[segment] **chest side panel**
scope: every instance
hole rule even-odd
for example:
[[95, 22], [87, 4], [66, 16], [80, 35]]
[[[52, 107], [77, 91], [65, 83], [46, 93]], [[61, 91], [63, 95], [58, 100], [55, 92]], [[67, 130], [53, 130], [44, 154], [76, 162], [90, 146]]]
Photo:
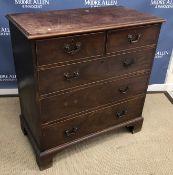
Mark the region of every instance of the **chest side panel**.
[[28, 126], [38, 145], [40, 144], [39, 142], [40, 133], [39, 116], [39, 112], [37, 96], [37, 80], [35, 72], [34, 48], [34, 43], [31, 42], [27, 40], [25, 36], [11, 23], [10, 22], [10, 27], [12, 43], [14, 59], [15, 68], [17, 79], [19, 95], [21, 108], [21, 114], [27, 122]]

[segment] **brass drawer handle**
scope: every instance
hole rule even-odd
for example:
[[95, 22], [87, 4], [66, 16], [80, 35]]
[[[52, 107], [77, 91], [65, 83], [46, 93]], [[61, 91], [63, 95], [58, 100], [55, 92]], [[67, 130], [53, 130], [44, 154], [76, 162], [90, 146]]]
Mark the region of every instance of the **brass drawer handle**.
[[73, 128], [65, 130], [65, 135], [68, 137], [74, 135], [78, 132], [79, 129], [77, 127], [73, 127]]
[[127, 114], [127, 110], [124, 110], [117, 112], [116, 115], [118, 118], [122, 118], [123, 117]]
[[136, 35], [129, 34], [128, 37], [128, 41], [133, 44], [139, 42], [140, 38], [141, 38], [141, 34], [134, 34]]
[[126, 86], [122, 88], [119, 88], [119, 92], [122, 94], [127, 94], [127, 93], [129, 90], [129, 86]]
[[124, 67], [128, 67], [132, 65], [133, 63], [134, 65], [134, 59], [132, 58], [130, 59], [126, 59], [122, 60], [123, 65]]
[[80, 75], [78, 71], [76, 71], [72, 73], [66, 72], [68, 73], [64, 73], [64, 76], [66, 80], [73, 80], [79, 78]]
[[75, 54], [79, 52], [81, 48], [81, 44], [82, 46], [81, 42], [75, 42], [73, 38], [70, 43], [66, 44], [64, 44], [64, 50], [67, 54], [71, 54], [71, 55]]

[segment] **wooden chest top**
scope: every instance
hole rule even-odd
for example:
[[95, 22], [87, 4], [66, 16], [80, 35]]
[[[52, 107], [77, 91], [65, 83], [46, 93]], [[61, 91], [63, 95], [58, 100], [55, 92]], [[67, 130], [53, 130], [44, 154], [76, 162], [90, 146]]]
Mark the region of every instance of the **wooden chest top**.
[[21, 14], [23, 13], [13, 14], [7, 15], [7, 17], [13, 24], [17, 26], [20, 31], [29, 39], [33, 39], [57, 36], [68, 34], [73, 34], [87, 32], [92, 32], [102, 30], [119, 28], [139, 25], [144, 24], [149, 24], [161, 22], [165, 22], [163, 18], [153, 16], [135, 11], [121, 6], [116, 7], [112, 6], [110, 7], [106, 7], [82, 9], [54, 11], [45, 12], [29, 13]]

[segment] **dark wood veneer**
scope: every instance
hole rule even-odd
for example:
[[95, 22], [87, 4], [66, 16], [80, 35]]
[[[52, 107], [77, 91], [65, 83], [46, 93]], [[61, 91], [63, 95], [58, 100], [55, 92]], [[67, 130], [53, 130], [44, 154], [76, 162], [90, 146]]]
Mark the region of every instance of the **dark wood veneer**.
[[126, 127], [133, 133], [140, 131], [143, 123], [143, 119], [141, 115], [146, 93], [148, 82], [161, 25], [165, 21], [161, 18], [142, 13], [123, 7], [102, 7], [100, 8], [93, 8], [31, 13], [15, 14], [7, 15], [10, 25], [12, 43], [15, 66], [17, 76], [21, 110], [20, 120], [23, 133], [28, 136], [35, 152], [38, 165], [41, 170], [52, 166], [52, 159], [55, 154], [69, 146], [106, 132], [122, 127]]
[[[117, 124], [122, 123], [131, 119], [141, 116], [145, 96], [141, 96], [140, 98], [136, 98], [125, 102], [124, 103], [114, 104], [108, 107], [93, 112], [69, 119], [65, 121], [61, 122], [48, 126], [46, 126], [42, 128], [43, 132], [43, 138], [42, 149], [45, 150], [49, 148], [54, 147], [73, 140], [92, 133], [99, 131]], [[100, 123], [97, 126], [96, 123]], [[46, 141], [49, 140], [49, 142]]]
[[[150, 64], [151, 66], [153, 56], [155, 53], [155, 48], [147, 48], [145, 49], [133, 52], [129, 52], [112, 56], [99, 58], [94, 60], [91, 60], [80, 62], [69, 64], [62, 66], [58, 66], [47, 68], [48, 69], [43, 68], [38, 71], [39, 87], [39, 91], [40, 95], [44, 95], [48, 94], [52, 92], [56, 92], [61, 90], [78, 86], [87, 84], [93, 82], [110, 78], [115, 76], [126, 75], [124, 74], [135, 72], [141, 70], [150, 69]], [[78, 73], [77, 77], [74, 75]]]
[[119, 30], [112, 30], [108, 31], [107, 38], [107, 45], [106, 52], [107, 54], [112, 53], [118, 52], [124, 50], [128, 50], [132, 48], [144, 46], [149, 45], [151, 45], [157, 42], [158, 36], [160, 32], [160, 24], [156, 24], [154, 25], [140, 26], [132, 28], [123, 29]]
[[96, 107], [101, 106], [108, 103], [112, 103], [112, 102], [121, 100], [140, 94], [144, 93], [146, 91], [148, 79], [148, 74], [143, 74], [136, 77], [136, 75], [134, 76], [129, 77], [120, 79], [113, 79], [110, 81], [104, 82], [97, 84], [95, 84], [86, 88], [77, 88], [71, 91], [57, 95], [47, 98], [42, 99], [40, 102], [40, 107], [41, 115], [42, 117], [41, 122], [45, 123], [58, 119], [65, 117], [74, 113], [78, 113], [82, 111], [86, 111], [90, 109], [91, 110]]
[[[37, 61], [38, 66], [56, 63], [59, 62], [68, 62], [73, 60], [84, 59], [89, 58], [87, 57], [103, 56], [105, 47], [104, 48], [105, 36], [103, 32], [99, 32], [97, 33], [86, 34], [80, 35], [76, 35], [65, 37], [56, 38], [36, 41]], [[74, 53], [69, 51], [70, 52], [66, 51], [66, 47], [77, 47]]]
[[38, 145], [40, 148], [40, 141], [41, 129], [39, 121], [40, 121], [39, 112], [39, 108], [37, 94], [37, 76], [35, 68], [34, 70], [35, 61], [34, 42], [32, 41], [28, 41], [14, 25], [10, 23], [10, 29], [12, 37], [13, 55], [15, 59], [14, 60], [15, 68], [17, 79], [19, 94], [22, 118], [23, 116], [27, 122], [29, 127], [30, 127], [31, 133], [35, 141]]
[[6, 17], [29, 39], [38, 39], [64, 35], [71, 34], [89, 32], [93, 32], [101, 30], [105, 30], [119, 28], [123, 28], [131, 26], [136, 26], [148, 24], [154, 24], [166, 21], [162, 18], [154, 16], [144, 13], [140, 13], [134, 10], [121, 6], [117, 7], [115, 6], [109, 7], [92, 8], [76, 9], [64, 10], [45, 12], [30, 13], [16, 14], [12, 14]]

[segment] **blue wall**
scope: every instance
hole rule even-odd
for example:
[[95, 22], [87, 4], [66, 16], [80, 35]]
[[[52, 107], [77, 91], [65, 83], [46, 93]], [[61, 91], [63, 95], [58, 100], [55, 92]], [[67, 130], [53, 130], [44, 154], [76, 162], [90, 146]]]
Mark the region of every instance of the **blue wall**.
[[42, 11], [53, 10], [79, 8], [98, 6], [113, 5], [123, 5], [131, 8], [136, 9], [142, 12], [145, 12], [165, 18], [167, 22], [163, 24], [156, 54], [154, 64], [150, 81], [150, 84], [160, 84], [164, 83], [165, 78], [167, 69], [171, 54], [173, 41], [173, 30], [171, 30], [173, 25], [173, 20], [170, 19], [173, 17], [173, 0], [135, 0], [131, 1], [123, 0], [58, 0], [10, 0], [6, 1], [4, 0], [0, 0], [0, 89], [7, 88], [16, 88], [16, 81], [13, 60], [11, 45], [10, 37], [10, 33], [7, 20], [5, 17], [6, 14], [11, 13]]

